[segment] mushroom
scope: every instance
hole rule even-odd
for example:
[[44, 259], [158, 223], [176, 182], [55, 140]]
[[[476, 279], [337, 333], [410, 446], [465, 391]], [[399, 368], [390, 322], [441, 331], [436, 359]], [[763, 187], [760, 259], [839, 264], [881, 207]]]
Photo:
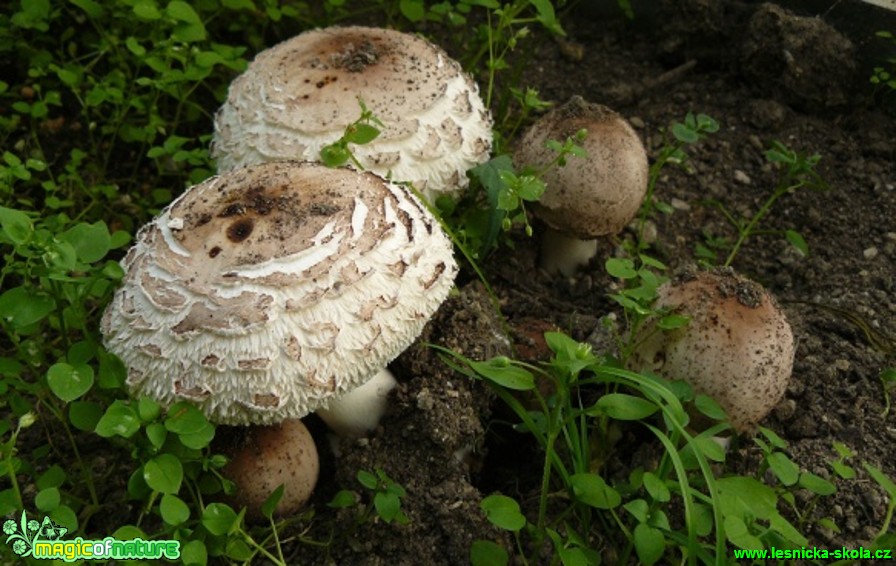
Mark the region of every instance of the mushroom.
[[772, 296], [758, 284], [733, 272], [730, 268], [719, 268], [708, 272], [688, 270], [675, 279], [660, 286], [656, 306], [689, 317], [690, 321], [685, 327], [669, 331], [661, 331], [649, 320], [640, 334], [641, 340], [629, 362], [629, 367], [637, 371], [649, 370], [672, 380], [686, 380], [697, 390], [715, 399], [728, 414], [733, 428], [739, 432], [750, 432], [782, 398], [791, 375], [794, 355], [794, 341], [790, 326]]
[[239, 506], [246, 506], [249, 518], [260, 519], [263, 503], [280, 484], [284, 486], [283, 494], [273, 511], [276, 516], [289, 516], [300, 510], [312, 495], [319, 473], [319, 458], [313, 438], [300, 419], [288, 419], [278, 424], [247, 427], [244, 434], [237, 435], [237, 441], [225, 450], [231, 458], [223, 470], [223, 474], [239, 486], [232, 500]]
[[565, 165], [549, 169], [543, 177], [547, 189], [532, 210], [548, 227], [542, 241], [540, 264], [546, 271], [571, 276], [580, 265], [586, 264], [597, 251], [597, 237], [619, 233], [637, 213], [646, 194], [648, 181], [648, 164], [646, 152], [637, 134], [624, 118], [605, 106], [588, 102], [575, 95], [565, 104], [546, 113], [527, 130], [515, 151], [514, 160], [517, 166], [546, 166], [556, 157], [556, 153], [545, 145], [548, 140], [563, 141], [585, 128], [587, 135], [582, 145], [587, 154], [584, 158], [571, 157]]
[[[107, 349], [121, 358], [127, 368], [127, 383], [135, 395], [146, 395], [167, 406], [183, 399], [192, 402], [218, 424], [273, 424], [300, 418], [366, 382], [415, 340], [450, 290], [457, 270], [450, 242], [428, 210], [407, 189], [374, 175], [309, 163], [279, 162], [247, 167], [212, 178], [187, 190], [139, 233], [136, 242], [123, 261], [125, 276], [104, 314], [101, 327]], [[305, 462], [301, 485], [313, 485], [318, 471], [311, 450], [287, 441], [293, 460]], [[275, 476], [240, 486], [248, 501], [286, 478], [275, 473], [284, 466], [264, 463]], [[306, 501], [307, 486], [284, 495], [289, 502]], [[257, 468], [236, 463], [234, 469], [248, 469], [251, 478]], [[256, 432], [265, 440], [276, 432]]]
[[392, 30], [366, 27], [332, 27], [308, 31], [259, 53], [244, 73], [232, 82], [225, 104], [217, 111], [212, 151], [221, 172], [245, 165], [281, 159], [320, 160], [320, 149], [340, 139], [360, 114], [359, 98], [382, 124], [379, 136], [368, 144], [353, 146], [352, 152], [362, 167], [398, 182], [409, 182], [432, 202], [440, 195], [459, 191], [467, 186], [466, 170], [488, 159], [492, 141], [490, 115], [479, 96], [477, 84], [442, 49], [417, 36]]
[[103, 317], [102, 329], [108, 349], [119, 356], [128, 368], [127, 383], [134, 392], [152, 397], [167, 406], [182, 399], [195, 403], [214, 422], [225, 424], [272, 424], [288, 418], [301, 418], [368, 380], [414, 341], [448, 293], [457, 270], [450, 242], [426, 208], [406, 188], [388, 182], [375, 175], [309, 163], [277, 162], [239, 169], [208, 180], [186, 191], [138, 234], [137, 241], [124, 260], [125, 277]]

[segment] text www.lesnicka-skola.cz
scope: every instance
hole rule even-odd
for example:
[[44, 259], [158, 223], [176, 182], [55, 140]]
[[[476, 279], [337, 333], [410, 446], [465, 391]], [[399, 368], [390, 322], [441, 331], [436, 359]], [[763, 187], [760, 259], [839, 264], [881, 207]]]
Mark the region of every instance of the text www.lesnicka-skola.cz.
[[892, 560], [896, 565], [896, 559], [893, 555], [892, 550], [886, 549], [849, 548], [829, 549], [814, 547], [804, 547], [797, 549], [781, 549], [773, 547], [769, 549], [733, 549], [734, 559], [797, 559], [846, 560], [861, 559]]

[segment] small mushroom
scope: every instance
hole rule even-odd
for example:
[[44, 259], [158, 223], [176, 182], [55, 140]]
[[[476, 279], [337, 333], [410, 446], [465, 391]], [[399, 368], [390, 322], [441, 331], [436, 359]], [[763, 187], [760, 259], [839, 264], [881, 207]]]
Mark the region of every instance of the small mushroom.
[[453, 193], [467, 186], [466, 170], [488, 159], [492, 141], [490, 115], [479, 96], [477, 84], [443, 50], [418, 36], [387, 29], [364, 27], [331, 27], [308, 31], [259, 53], [244, 73], [232, 82], [227, 99], [216, 115], [212, 151], [220, 171], [227, 171], [244, 165], [282, 159], [318, 161], [321, 148], [342, 138], [345, 129], [360, 116], [359, 98], [382, 124], [380, 135], [370, 143], [351, 147], [362, 167], [398, 182], [410, 182], [431, 201], [441, 194]]
[[226, 449], [230, 459], [222, 472], [239, 487], [233, 497], [235, 504], [246, 507], [249, 518], [257, 519], [261, 517], [261, 507], [265, 501], [278, 486], [283, 485], [283, 495], [274, 510], [276, 516], [289, 516], [299, 511], [311, 497], [319, 474], [319, 457], [313, 438], [300, 419], [289, 419], [275, 425], [246, 427], [244, 434], [238, 434], [236, 443]]
[[748, 432], [771, 411], [782, 398], [791, 375], [794, 355], [794, 341], [790, 326], [771, 295], [758, 284], [734, 273], [731, 269], [720, 268], [712, 271], [687, 271], [677, 278], [660, 286], [656, 306], [689, 317], [690, 321], [685, 327], [669, 331], [661, 331], [649, 320], [641, 334], [643, 340], [630, 359], [630, 367], [636, 371], [650, 370], [668, 379], [688, 381], [698, 392], [705, 393], [717, 401], [728, 413], [733, 427], [739, 432]]
[[563, 141], [585, 128], [587, 135], [582, 145], [587, 153], [585, 157], [570, 157], [565, 165], [551, 169], [543, 176], [547, 189], [532, 210], [549, 228], [542, 241], [540, 264], [545, 270], [569, 276], [594, 256], [597, 249], [595, 238], [619, 233], [638, 212], [647, 190], [648, 176], [648, 162], [645, 150], [637, 134], [624, 118], [605, 106], [588, 102], [577, 95], [565, 104], [550, 111], [534, 123], [523, 136], [514, 155], [516, 166], [544, 166], [556, 158], [556, 153], [545, 146], [548, 140]]
[[212, 178], [186, 191], [138, 234], [137, 241], [124, 260], [125, 277], [103, 317], [102, 326], [106, 347], [122, 359], [128, 370], [127, 382], [134, 393], [150, 396], [166, 406], [180, 400], [192, 401], [214, 422], [225, 424], [270, 424], [307, 415], [370, 379], [415, 340], [448, 293], [457, 270], [450, 242], [428, 210], [405, 188], [388, 182], [375, 175], [309, 163], [279, 162], [243, 168]]
[[385, 413], [388, 406], [388, 396], [390, 392], [397, 384], [395, 377], [388, 369], [382, 369], [366, 382], [336, 399], [327, 406], [317, 410], [316, 414], [339, 436], [350, 436], [361, 437], [366, 435], [377, 426], [381, 418]]

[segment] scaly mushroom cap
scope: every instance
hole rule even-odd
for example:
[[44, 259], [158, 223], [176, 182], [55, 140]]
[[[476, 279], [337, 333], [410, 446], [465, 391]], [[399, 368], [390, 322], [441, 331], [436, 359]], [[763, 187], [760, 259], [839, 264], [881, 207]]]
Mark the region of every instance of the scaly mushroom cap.
[[543, 177], [547, 187], [540, 200], [533, 207], [533, 212], [551, 227], [566, 234], [586, 240], [620, 232], [637, 213], [647, 191], [648, 175], [648, 163], [645, 150], [637, 134], [624, 118], [605, 106], [588, 102], [575, 95], [569, 102], [550, 111], [534, 123], [527, 131], [520, 142], [513, 158], [517, 166], [531, 165], [542, 166], [552, 161], [557, 153], [545, 147], [547, 140], [563, 141], [585, 128], [588, 134], [582, 145], [587, 153], [585, 157], [570, 157], [564, 166], [551, 169]]
[[667, 307], [691, 319], [686, 327], [670, 331], [661, 331], [648, 322], [642, 336], [650, 335], [637, 349], [630, 361], [630, 366], [637, 371], [650, 370], [668, 379], [687, 381], [697, 390], [715, 399], [727, 412], [734, 428], [740, 432], [750, 431], [783, 398], [792, 370], [794, 351], [794, 342], [790, 326], [770, 294], [758, 284], [736, 274], [731, 269], [719, 269], [709, 272], [688, 272], [678, 279], [662, 285], [658, 290], [657, 308]]
[[429, 199], [461, 189], [467, 185], [466, 170], [488, 159], [492, 141], [490, 115], [478, 94], [478, 86], [442, 49], [419, 37], [392, 30], [363, 27], [332, 27], [308, 31], [258, 54], [247, 70], [231, 84], [227, 100], [216, 115], [212, 154], [222, 172], [249, 164], [284, 159], [318, 161], [321, 148], [343, 137], [345, 128], [360, 117], [359, 97], [384, 125], [378, 138], [369, 143], [350, 147], [364, 168], [396, 181], [409, 181]]
[[147, 395], [167, 405], [183, 399], [197, 403], [213, 422], [228, 424], [269, 423], [300, 417], [326, 404], [328, 400], [365, 382], [411, 344], [448, 293], [457, 270], [449, 240], [427, 210], [408, 190], [371, 174], [307, 163], [279, 162], [244, 168], [210, 179], [186, 191], [138, 234], [137, 242], [124, 259], [125, 279], [103, 316], [102, 329], [108, 349], [119, 356], [128, 367], [128, 383], [135, 393]]

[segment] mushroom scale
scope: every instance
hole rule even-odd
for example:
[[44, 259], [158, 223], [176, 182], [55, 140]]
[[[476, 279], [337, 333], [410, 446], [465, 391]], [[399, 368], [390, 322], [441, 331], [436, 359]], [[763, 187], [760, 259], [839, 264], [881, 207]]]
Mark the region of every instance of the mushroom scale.
[[321, 148], [342, 138], [346, 127], [360, 116], [359, 98], [383, 124], [379, 136], [370, 143], [351, 147], [355, 156], [364, 168], [399, 182], [409, 181], [431, 201], [441, 194], [459, 190], [467, 186], [466, 170], [488, 159], [492, 143], [491, 118], [478, 93], [477, 84], [442, 49], [417, 36], [387, 29], [353, 26], [310, 30], [259, 53], [244, 73], [232, 82], [227, 99], [216, 115], [212, 154], [222, 172], [249, 164], [284, 159], [318, 161]]
[[124, 260], [125, 278], [103, 316], [102, 327], [106, 347], [121, 358], [128, 368], [128, 383], [135, 393], [151, 396], [166, 405], [185, 399], [198, 404], [213, 422], [225, 424], [267, 424], [304, 416], [370, 378], [410, 345], [449, 292], [457, 271], [450, 242], [426, 208], [404, 187], [384, 181], [376, 175], [308, 163], [280, 162], [248, 167], [214, 177], [186, 191], [138, 234], [137, 241]]

